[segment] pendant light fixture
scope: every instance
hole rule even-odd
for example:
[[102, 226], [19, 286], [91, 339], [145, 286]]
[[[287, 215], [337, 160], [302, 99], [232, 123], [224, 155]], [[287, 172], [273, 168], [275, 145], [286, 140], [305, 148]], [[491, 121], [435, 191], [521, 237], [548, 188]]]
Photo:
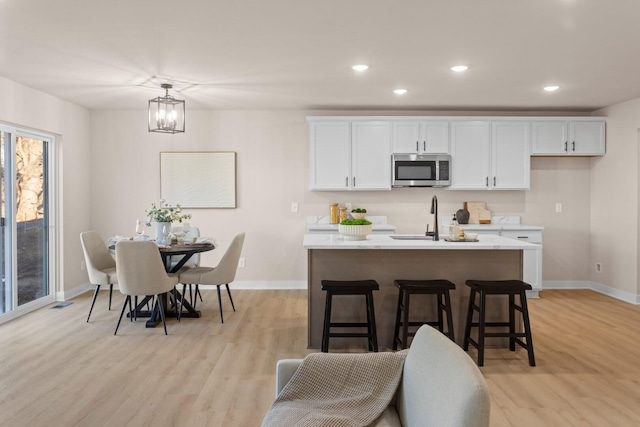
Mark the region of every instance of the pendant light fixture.
[[165, 83], [160, 86], [166, 91], [165, 96], [160, 96], [148, 101], [148, 110], [149, 112], [148, 127], [149, 132], [169, 133], [173, 134], [178, 133], [184, 133], [185, 129], [185, 101], [176, 99], [167, 92], [171, 89], [173, 85]]

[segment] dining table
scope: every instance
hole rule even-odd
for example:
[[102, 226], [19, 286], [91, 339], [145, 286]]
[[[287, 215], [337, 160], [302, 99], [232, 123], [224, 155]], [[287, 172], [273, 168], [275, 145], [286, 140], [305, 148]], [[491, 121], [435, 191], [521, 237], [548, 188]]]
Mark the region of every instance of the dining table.
[[[176, 274], [194, 254], [210, 251], [215, 249], [215, 244], [208, 242], [180, 242], [165, 246], [159, 246], [158, 249], [167, 273]], [[201, 317], [201, 312], [195, 309], [188, 300], [179, 291], [175, 291], [176, 299], [173, 303], [173, 307], [169, 308], [169, 301], [168, 294], [162, 294], [160, 297], [160, 302], [163, 306], [165, 316], [176, 317], [197, 318]], [[149, 328], [157, 326], [161, 321], [160, 314], [155, 304], [151, 304], [151, 309], [149, 309], [149, 303], [153, 300], [153, 296], [145, 296], [142, 300], [137, 303], [132, 313], [128, 313], [127, 317], [142, 318], [149, 318], [145, 326]], [[172, 259], [179, 256], [181, 257], [177, 263], [173, 264]], [[115, 253], [115, 245], [111, 245], [110, 250]], [[179, 304], [182, 308], [182, 313], [179, 312]]]

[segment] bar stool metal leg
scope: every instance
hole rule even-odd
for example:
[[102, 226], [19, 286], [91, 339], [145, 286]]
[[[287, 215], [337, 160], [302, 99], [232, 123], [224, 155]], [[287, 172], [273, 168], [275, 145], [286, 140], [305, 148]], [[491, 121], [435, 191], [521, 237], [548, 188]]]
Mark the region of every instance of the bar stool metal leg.
[[448, 328], [448, 334], [450, 339], [455, 342], [455, 337], [453, 325], [452, 312], [451, 301], [449, 292], [445, 292], [444, 295], [446, 307], [447, 322]]
[[470, 292], [466, 323], [463, 344], [463, 349], [468, 352], [469, 346], [469, 342], [472, 323], [473, 315], [473, 305], [475, 304], [475, 300], [476, 292], [472, 289]]
[[327, 293], [326, 298], [324, 323], [322, 341], [321, 352], [328, 352], [329, 334], [331, 319], [332, 293]]
[[401, 314], [403, 299], [403, 292], [401, 289], [398, 294], [398, 299], [396, 311], [396, 315], [394, 332], [393, 345], [393, 349], [395, 352], [398, 348], [398, 344], [400, 339], [400, 321], [402, 313]]
[[483, 366], [484, 358], [485, 331], [486, 315], [486, 295], [484, 292], [480, 292], [480, 307], [479, 316], [478, 339], [478, 366]]
[[371, 336], [370, 334], [372, 345], [371, 351], [378, 352], [377, 332], [375, 318], [375, 314], [373, 296], [372, 290], [367, 293], [367, 304], [369, 308], [368, 313], [370, 310], [370, 317], [369, 321]]
[[528, 308], [526, 295], [526, 291], [520, 291], [520, 298], [525, 332], [525, 336], [527, 343], [527, 347], [529, 362], [529, 366], [536, 366], [532, 338], [531, 329], [529, 317], [528, 312]]

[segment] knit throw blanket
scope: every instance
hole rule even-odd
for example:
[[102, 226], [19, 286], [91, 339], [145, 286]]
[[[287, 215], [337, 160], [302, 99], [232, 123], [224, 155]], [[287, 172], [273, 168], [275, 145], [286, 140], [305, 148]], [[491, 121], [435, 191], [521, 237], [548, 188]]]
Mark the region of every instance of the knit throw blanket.
[[366, 427], [378, 418], [389, 404], [394, 395], [401, 378], [405, 358], [408, 350], [397, 352], [387, 352], [356, 354], [316, 353], [307, 356], [289, 382], [283, 389], [263, 420], [262, 427]]

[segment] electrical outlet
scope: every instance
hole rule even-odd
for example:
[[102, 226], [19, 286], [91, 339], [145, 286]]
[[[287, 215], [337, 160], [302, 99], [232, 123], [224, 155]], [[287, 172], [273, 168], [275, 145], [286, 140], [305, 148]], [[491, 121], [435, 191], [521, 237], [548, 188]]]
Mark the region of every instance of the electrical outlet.
[[81, 267], [80, 265], [81, 271], [86, 271], [86, 263], [83, 259], [83, 261], [81, 261]]
[[292, 202], [291, 207], [291, 212], [293, 213], [297, 213], [298, 211], [298, 203], [294, 202]]
[[602, 263], [598, 262], [595, 264], [595, 268], [596, 272], [601, 273], [602, 271]]
[[240, 258], [239, 261], [238, 265], [240, 268], [244, 268], [246, 264], [245, 263], [245, 258]]
[[562, 203], [556, 203], [555, 208], [555, 212], [558, 213], [562, 213], [563, 209]]

